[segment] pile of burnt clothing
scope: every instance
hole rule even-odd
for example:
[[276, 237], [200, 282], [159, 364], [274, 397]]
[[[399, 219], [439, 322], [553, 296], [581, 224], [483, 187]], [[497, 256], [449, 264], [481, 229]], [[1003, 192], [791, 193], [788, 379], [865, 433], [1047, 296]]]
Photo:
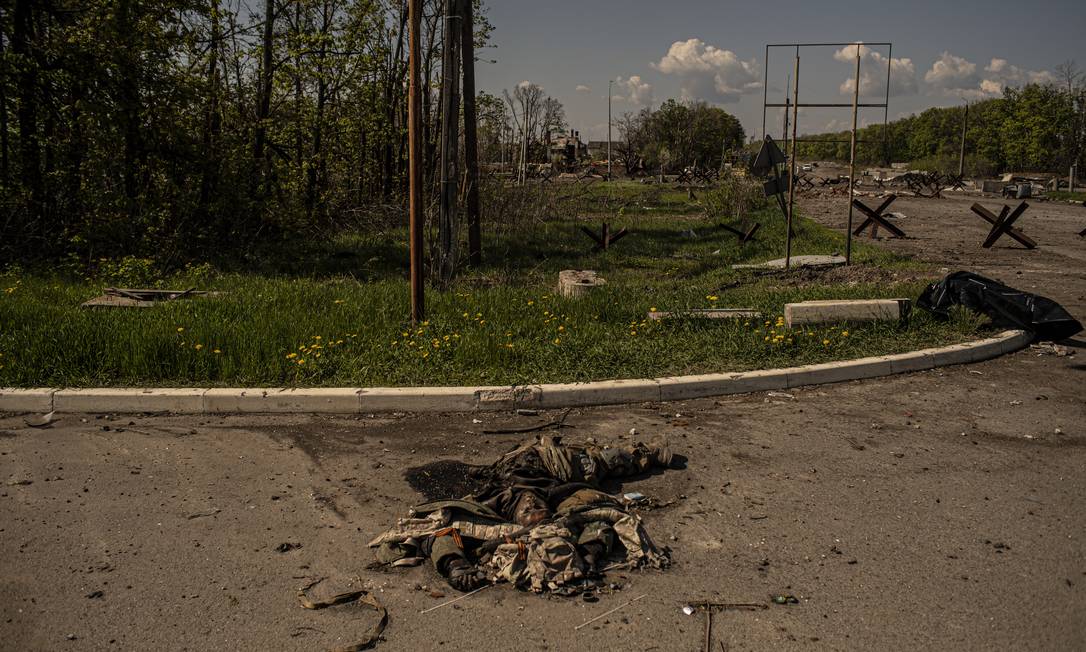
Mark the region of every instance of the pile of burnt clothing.
[[396, 566], [418, 564], [429, 558], [438, 572], [457, 590], [469, 591], [491, 582], [507, 582], [524, 589], [572, 594], [598, 586], [606, 570], [643, 567], [666, 568], [670, 563], [669, 550], [655, 546], [637, 515], [629, 510], [630, 501], [602, 490], [603, 482], [678, 465], [681, 456], [673, 456], [665, 442], [641, 443], [616, 448], [564, 445], [559, 437], [543, 436], [537, 441], [514, 449], [491, 466], [478, 468], [472, 473], [482, 480], [482, 489], [461, 499], [435, 501], [415, 507], [408, 518], [400, 519], [396, 526], [370, 542], [379, 562]]

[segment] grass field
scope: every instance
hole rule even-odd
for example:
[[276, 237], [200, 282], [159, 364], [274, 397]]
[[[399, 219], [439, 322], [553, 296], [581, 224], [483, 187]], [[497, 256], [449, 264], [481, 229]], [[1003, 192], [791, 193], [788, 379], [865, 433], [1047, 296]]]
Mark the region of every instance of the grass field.
[[[893, 282], [893, 273], [917, 280], [916, 265], [861, 242], [854, 248], [857, 274], [822, 277], [797, 272], [764, 276], [731, 269], [730, 264], [781, 256], [784, 230], [779, 211], [766, 208], [749, 217], [763, 223], [757, 242], [743, 246], [684, 198], [630, 184], [593, 192], [610, 195], [604, 213], [589, 206], [513, 229], [490, 229], [486, 234], [485, 265], [463, 273], [451, 287], [427, 292], [428, 321], [413, 327], [408, 324], [407, 253], [402, 230], [353, 232], [326, 242], [301, 242], [264, 255], [261, 272], [204, 265], [156, 278], [152, 261], [101, 261], [93, 273], [81, 276], [11, 270], [0, 276], [0, 386], [207, 385], [385, 385], [508, 384], [636, 377], [783, 366], [903, 351], [966, 340], [982, 329], [981, 322], [965, 312], [945, 323], [916, 310], [907, 324], [849, 325], [791, 331], [778, 322], [784, 303], [806, 299], [917, 296], [925, 281]], [[184, 300], [147, 309], [79, 309], [79, 303], [100, 293], [103, 285], [214, 289], [225, 293], [219, 297]], [[646, 321], [646, 311], [737, 306], [761, 310], [766, 317], [758, 321]], [[609, 284], [586, 299], [568, 300], [552, 292], [559, 269], [598, 270]], [[803, 219], [798, 225], [793, 254], [843, 252], [844, 237]], [[634, 232], [606, 253], [589, 253], [590, 241], [576, 228], [605, 220]], [[683, 204], [682, 210], [655, 210], [674, 202]], [[627, 209], [615, 209], [616, 194]]]

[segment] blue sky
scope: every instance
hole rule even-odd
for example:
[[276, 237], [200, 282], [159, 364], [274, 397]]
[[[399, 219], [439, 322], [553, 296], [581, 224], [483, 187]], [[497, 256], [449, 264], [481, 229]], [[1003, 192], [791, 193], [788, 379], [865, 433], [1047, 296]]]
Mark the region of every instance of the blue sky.
[[[478, 65], [479, 88], [496, 94], [525, 80], [539, 84], [565, 105], [569, 124], [595, 140], [606, 137], [608, 79], [618, 80], [612, 92], [615, 116], [672, 98], [703, 98], [739, 116], [748, 133], [761, 133], [765, 43], [883, 41], [893, 42], [890, 120], [932, 106], [945, 106], [999, 95], [1002, 86], [1050, 79], [1056, 65], [1071, 58], [1086, 69], [1086, 0], [1017, 3], [941, 1], [858, 2], [841, 0], [738, 2], [701, 0], [583, 0], [579, 1], [485, 0], [493, 27], [492, 46], [478, 55], [497, 62]], [[801, 51], [800, 102], [850, 102], [855, 50], [815, 48]], [[860, 93], [873, 96], [884, 92], [888, 51], [884, 48], [863, 48]], [[850, 110], [801, 110], [800, 131], [814, 132], [848, 126]], [[793, 65], [793, 52], [775, 50], [770, 54], [769, 96], [781, 102]], [[882, 121], [882, 109], [869, 109], [860, 114], [862, 123]], [[771, 135], [782, 130], [779, 109], [767, 116]]]

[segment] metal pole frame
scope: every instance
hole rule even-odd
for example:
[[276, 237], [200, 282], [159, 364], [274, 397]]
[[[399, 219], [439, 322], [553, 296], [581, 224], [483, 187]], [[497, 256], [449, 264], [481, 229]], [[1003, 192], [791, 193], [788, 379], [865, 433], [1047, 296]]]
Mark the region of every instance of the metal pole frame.
[[608, 157], [607, 180], [612, 181], [612, 153], [611, 149], [612, 133], [612, 88], [613, 80], [609, 80], [608, 84], [608, 138], [607, 149]]
[[[890, 83], [892, 68], [892, 42], [844, 42], [828, 43], [771, 43], [766, 45], [765, 52], [763, 83], [763, 106], [762, 127], [763, 139], [766, 132], [767, 109], [772, 107], [789, 109], [788, 103], [768, 103], [768, 73], [770, 49], [775, 48], [794, 48], [796, 61], [795, 74], [796, 79], [793, 90], [793, 122], [792, 126], [793, 138], [790, 164], [788, 226], [786, 237], [786, 268], [790, 267], [792, 232], [792, 218], [794, 198], [795, 158], [797, 152], [798, 108], [852, 108], [854, 113], [851, 140], [849, 194], [849, 228], [847, 237], [846, 262], [851, 263], [851, 228], [855, 170], [855, 151], [857, 143], [864, 142], [856, 139], [856, 114], [859, 108], [884, 108], [884, 118], [882, 139], [885, 163], [889, 164], [888, 135], [888, 115]], [[798, 95], [799, 56], [801, 48], [822, 47], [856, 47], [857, 63], [853, 103], [799, 103]], [[888, 47], [885, 97], [883, 103], [860, 103], [858, 99], [860, 78], [859, 63], [863, 47]]]

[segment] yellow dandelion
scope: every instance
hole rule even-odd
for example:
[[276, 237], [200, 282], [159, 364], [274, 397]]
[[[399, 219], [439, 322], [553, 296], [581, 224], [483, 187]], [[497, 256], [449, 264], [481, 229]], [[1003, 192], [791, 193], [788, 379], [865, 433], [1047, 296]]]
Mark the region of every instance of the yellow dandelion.
[[824, 344], [822, 345], [828, 345], [830, 344], [830, 340], [828, 339], [824, 339], [822, 343]]
[[305, 359], [298, 359], [296, 364], [303, 365], [306, 363]]
[[198, 343], [194, 345], [194, 349], [198, 351], [203, 349], [203, 345]]
[[841, 332], [842, 337], [848, 337], [849, 335], [849, 331], [846, 330]]
[[561, 341], [559, 337], [558, 339], [557, 337], [553, 340], [553, 344], [555, 345], [559, 345]]
[[561, 324], [558, 328], [559, 333], [560, 332], [564, 332], [565, 330], [565, 326], [561, 326]]
[[657, 308], [655, 307], [650, 307], [650, 311], [652, 312], [656, 312], [657, 310]]
[[180, 333], [184, 332], [184, 327], [177, 327], [177, 332]]
[[297, 353], [293, 353], [287, 354], [286, 358], [289, 359], [293, 359], [297, 357]]
[[533, 300], [528, 300], [527, 303], [527, 305], [531, 306], [534, 305], [535, 301]]
[[320, 341], [318, 340], [322, 340], [322, 336], [318, 335], [313, 337], [315, 338], [313, 339]]

